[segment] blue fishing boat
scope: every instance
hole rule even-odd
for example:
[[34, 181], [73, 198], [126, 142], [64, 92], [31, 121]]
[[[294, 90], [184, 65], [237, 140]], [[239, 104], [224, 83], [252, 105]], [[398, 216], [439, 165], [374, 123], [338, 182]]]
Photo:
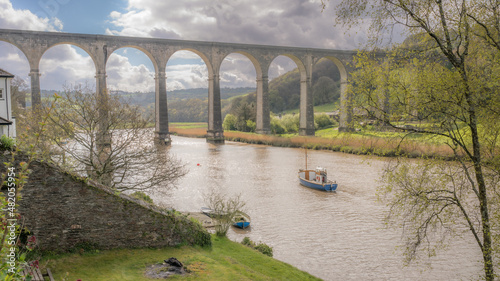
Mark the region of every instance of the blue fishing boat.
[[317, 167], [314, 171], [307, 168], [307, 148], [305, 151], [306, 156], [305, 157], [306, 169], [300, 169], [298, 173], [299, 180], [302, 185], [307, 187], [323, 191], [335, 191], [337, 188], [337, 183], [334, 181], [328, 180], [326, 168]]
[[235, 215], [233, 222], [233, 226], [237, 227], [238, 228], [244, 229], [250, 226], [250, 217], [246, 214], [240, 211]]
[[327, 172], [325, 168], [318, 167], [314, 170], [299, 170], [298, 176], [301, 184], [307, 187], [319, 190], [326, 191], [335, 191], [337, 188], [337, 183], [333, 181], [327, 179]]

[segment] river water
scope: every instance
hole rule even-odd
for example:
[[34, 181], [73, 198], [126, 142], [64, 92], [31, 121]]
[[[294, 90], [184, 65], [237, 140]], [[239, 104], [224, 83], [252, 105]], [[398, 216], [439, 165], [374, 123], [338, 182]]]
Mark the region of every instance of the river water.
[[152, 196], [156, 203], [172, 207], [179, 211], [195, 212], [205, 205], [204, 197], [211, 188], [217, 188], [231, 196], [241, 194], [246, 204], [245, 209], [252, 219], [252, 227], [248, 230], [230, 229], [228, 236], [239, 243], [246, 235], [256, 242], [262, 241], [273, 248], [274, 258], [278, 259], [325, 280], [465, 280], [476, 279], [481, 274], [480, 251], [470, 238], [456, 239], [448, 249], [439, 252], [437, 256], [409, 266], [403, 267], [401, 251], [396, 248], [401, 241], [401, 231], [385, 228], [383, 220], [387, 207], [377, 200], [376, 193], [379, 178], [386, 159], [323, 151], [308, 151], [309, 167], [322, 166], [327, 168], [330, 179], [336, 180], [339, 185], [337, 192], [331, 193], [316, 191], [299, 185], [297, 171], [305, 166], [304, 149], [284, 148], [228, 142], [223, 145], [208, 144], [204, 139], [174, 137], [170, 151], [184, 162], [190, 171], [181, 181], [178, 188], [165, 195]]

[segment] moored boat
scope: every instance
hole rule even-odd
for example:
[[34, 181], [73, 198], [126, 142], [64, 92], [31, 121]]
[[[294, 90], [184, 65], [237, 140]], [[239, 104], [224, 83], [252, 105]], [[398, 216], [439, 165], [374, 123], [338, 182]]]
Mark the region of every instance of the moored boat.
[[334, 181], [328, 180], [327, 176], [327, 172], [325, 168], [318, 167], [314, 170], [299, 170], [298, 175], [301, 184], [307, 187], [319, 190], [326, 191], [335, 191], [337, 188], [337, 183]]
[[233, 220], [233, 226], [237, 227], [238, 228], [244, 229], [250, 226], [250, 217], [246, 214], [240, 211], [239, 213], [238, 211]]
[[299, 169], [298, 176], [301, 184], [307, 187], [319, 190], [326, 191], [335, 191], [337, 188], [337, 183], [334, 181], [328, 180], [326, 168], [317, 167], [314, 171], [307, 168], [307, 147], [305, 150], [305, 169]]

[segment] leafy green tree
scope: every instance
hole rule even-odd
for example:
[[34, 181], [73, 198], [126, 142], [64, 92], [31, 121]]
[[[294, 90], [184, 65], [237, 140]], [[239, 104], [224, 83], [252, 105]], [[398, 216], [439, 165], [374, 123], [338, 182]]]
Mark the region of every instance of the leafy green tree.
[[237, 120], [236, 116], [235, 116], [232, 114], [227, 114], [224, 119], [223, 124], [224, 131], [225, 130], [236, 130], [236, 126]]
[[[500, 173], [498, 168], [500, 103], [499, 83], [500, 79], [498, 68], [500, 53], [498, 1], [478, 0], [421, 0], [409, 1], [377, 0], [373, 1], [361, 0], [343, 0], [337, 7], [337, 22], [349, 26], [353, 26], [368, 18], [371, 22], [372, 43], [387, 43], [384, 31], [397, 25], [416, 38], [417, 46], [410, 48], [394, 48], [382, 62], [362, 53], [355, 64], [360, 70], [353, 75], [351, 91], [356, 94], [355, 106], [364, 108], [375, 118], [393, 128], [440, 138], [447, 143], [457, 159], [455, 163], [443, 163], [438, 160], [415, 164], [409, 164], [402, 160], [386, 170], [384, 192], [391, 207], [389, 218], [397, 218], [402, 225], [407, 243], [406, 252], [408, 260], [413, 260], [420, 249], [427, 249], [431, 253], [452, 234], [458, 234], [465, 224], [482, 252], [485, 280], [495, 280], [495, 264], [494, 256], [498, 251], [498, 177]], [[414, 120], [414, 126], [401, 128], [400, 122]]]
[[336, 102], [340, 96], [340, 91], [337, 85], [331, 78], [325, 76], [321, 76], [318, 80], [313, 87], [313, 95], [314, 105], [318, 105]]

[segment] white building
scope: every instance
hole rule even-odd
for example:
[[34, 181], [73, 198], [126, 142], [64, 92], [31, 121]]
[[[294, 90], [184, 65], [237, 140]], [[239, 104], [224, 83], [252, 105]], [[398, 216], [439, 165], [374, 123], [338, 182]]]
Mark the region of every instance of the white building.
[[0, 135], [6, 135], [15, 139], [16, 135], [16, 130], [15, 117], [12, 116], [11, 103], [12, 105], [11, 88], [11, 80], [15, 76], [7, 72], [0, 68]]

